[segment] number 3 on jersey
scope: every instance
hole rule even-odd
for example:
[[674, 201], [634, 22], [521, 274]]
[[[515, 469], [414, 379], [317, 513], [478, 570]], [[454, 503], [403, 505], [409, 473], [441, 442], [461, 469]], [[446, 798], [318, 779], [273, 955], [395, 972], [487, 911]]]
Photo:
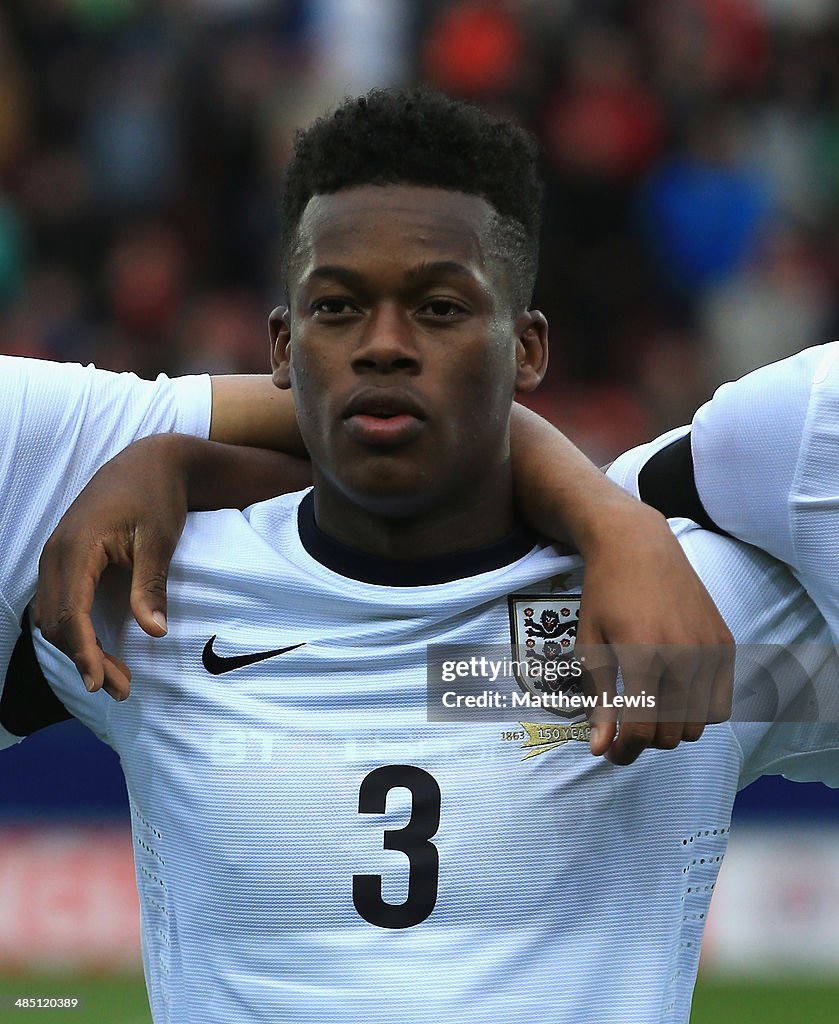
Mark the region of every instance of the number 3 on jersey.
[[400, 904], [392, 904], [382, 898], [382, 875], [359, 874], [353, 875], [353, 901], [358, 914], [371, 924], [385, 928], [397, 929], [411, 927], [424, 921], [433, 911], [438, 896], [439, 854], [437, 848], [430, 840], [437, 832], [440, 821], [441, 793], [437, 782], [427, 771], [411, 765], [389, 765], [376, 768], [364, 778], [359, 789], [359, 814], [384, 814], [388, 794], [394, 788], [407, 788], [412, 795], [411, 815], [405, 826], [395, 830], [384, 830], [384, 850], [396, 850], [405, 854], [409, 862], [409, 874], [406, 900]]

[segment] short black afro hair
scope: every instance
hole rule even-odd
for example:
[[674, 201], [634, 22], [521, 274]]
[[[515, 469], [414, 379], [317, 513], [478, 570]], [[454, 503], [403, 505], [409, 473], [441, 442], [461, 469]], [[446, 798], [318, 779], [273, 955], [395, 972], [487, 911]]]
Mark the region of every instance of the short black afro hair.
[[407, 184], [432, 187], [482, 196], [499, 214], [493, 246], [511, 267], [511, 300], [521, 309], [530, 301], [537, 268], [542, 189], [537, 169], [537, 146], [531, 137], [515, 124], [423, 86], [403, 90], [373, 90], [364, 96], [348, 99], [333, 112], [297, 133], [293, 155], [286, 173], [282, 201], [283, 238], [281, 267], [287, 287], [297, 229], [306, 205], [313, 196], [366, 185]]

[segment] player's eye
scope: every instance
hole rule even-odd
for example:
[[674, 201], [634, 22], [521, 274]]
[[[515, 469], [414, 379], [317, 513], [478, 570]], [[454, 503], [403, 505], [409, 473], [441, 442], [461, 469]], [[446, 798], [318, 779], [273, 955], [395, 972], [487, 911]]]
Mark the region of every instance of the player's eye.
[[351, 304], [347, 299], [337, 298], [324, 298], [313, 302], [310, 308], [313, 316], [320, 318], [337, 317], [349, 315], [357, 312], [357, 308]]
[[468, 315], [468, 311], [464, 305], [454, 300], [443, 298], [436, 298], [428, 301], [421, 306], [419, 312], [420, 315], [437, 319], [452, 320], [461, 319]]

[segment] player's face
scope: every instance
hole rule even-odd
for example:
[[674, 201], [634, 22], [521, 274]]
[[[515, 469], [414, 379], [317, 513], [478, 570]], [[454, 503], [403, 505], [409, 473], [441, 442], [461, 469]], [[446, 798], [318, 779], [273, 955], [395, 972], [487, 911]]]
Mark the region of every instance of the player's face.
[[335, 488], [348, 499], [380, 515], [412, 515], [452, 498], [504, 467], [508, 454], [508, 424], [514, 391], [536, 388], [546, 364], [546, 325], [541, 313], [511, 310], [504, 263], [492, 255], [489, 243], [493, 209], [480, 197], [415, 186], [369, 186], [312, 198], [301, 219], [289, 311], [276, 310], [270, 319], [275, 383], [293, 389], [300, 428], [310, 453], [317, 488]]

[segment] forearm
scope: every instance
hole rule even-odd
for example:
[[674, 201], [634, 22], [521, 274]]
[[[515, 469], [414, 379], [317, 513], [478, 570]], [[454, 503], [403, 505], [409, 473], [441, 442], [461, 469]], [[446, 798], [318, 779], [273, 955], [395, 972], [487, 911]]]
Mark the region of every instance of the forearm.
[[657, 512], [644, 506], [611, 481], [559, 431], [538, 415], [517, 404], [513, 409], [511, 425], [511, 450], [517, 508], [525, 521], [545, 536], [571, 543], [584, 553], [598, 544], [607, 531], [612, 534], [625, 516], [632, 516], [636, 521], [662, 519]]
[[307, 454], [298, 429], [294, 406], [290, 391], [282, 391], [275, 387], [269, 375], [216, 376], [212, 380], [213, 403], [210, 436], [213, 441], [271, 449], [306, 458]]
[[[521, 405], [513, 406], [511, 437], [512, 458], [518, 508], [526, 521], [538, 531], [555, 539], [569, 541], [583, 551], [597, 542], [602, 527], [627, 512], [641, 519], [645, 514], [641, 506], [613, 483], [553, 426]], [[268, 374], [213, 377], [212, 441], [266, 448], [304, 458], [308, 457], [298, 429], [291, 393], [277, 389]], [[258, 499], [288, 490], [287, 473], [297, 480], [303, 479], [305, 467], [254, 455], [251, 469], [244, 469], [240, 480], [234, 455], [218, 455], [217, 472], [246, 498], [250, 488], [260, 488]], [[204, 485], [200, 462], [194, 476], [195, 487]], [[205, 507], [216, 507], [220, 497], [207, 497]], [[221, 485], [213, 492], [222, 497]], [[229, 498], [222, 503], [229, 507], [233, 501]], [[264, 465], [265, 477], [259, 475]]]
[[[620, 662], [625, 694], [655, 693], [663, 709], [679, 709], [646, 722], [623, 719], [619, 733], [614, 712], [601, 711], [592, 721], [591, 750], [623, 765], [632, 762], [648, 745], [670, 750], [682, 740], [698, 740], [706, 723], [725, 720], [730, 713], [732, 677], [731, 635], [661, 514], [627, 494], [610, 481], [554, 428], [523, 408], [516, 407], [511, 436], [515, 486], [522, 517], [548, 537], [570, 539], [582, 553], [586, 568], [576, 643], [601, 681], [603, 666]], [[676, 671], [658, 651], [684, 654]], [[604, 694], [613, 683], [599, 684]]]
[[311, 482], [310, 461], [276, 451], [172, 435], [155, 439], [172, 474], [181, 472], [186, 482], [189, 511], [198, 511], [232, 507], [239, 508], [308, 486]]

